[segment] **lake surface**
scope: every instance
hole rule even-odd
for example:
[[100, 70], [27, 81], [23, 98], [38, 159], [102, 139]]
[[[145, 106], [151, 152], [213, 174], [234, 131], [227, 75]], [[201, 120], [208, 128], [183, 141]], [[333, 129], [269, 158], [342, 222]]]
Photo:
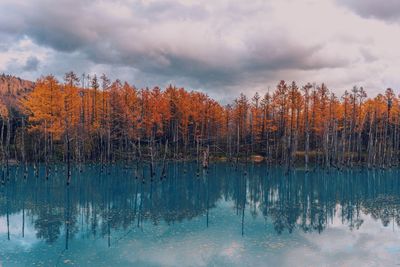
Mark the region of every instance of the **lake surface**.
[[[151, 182], [147, 177], [145, 183], [136, 178], [132, 169], [114, 166], [102, 173], [99, 165], [85, 166], [83, 172], [74, 171], [71, 185], [67, 189], [65, 176], [60, 168], [46, 180], [43, 169], [37, 179], [30, 170], [28, 178], [24, 179], [22, 169], [12, 168], [9, 180], [0, 189], [0, 266], [249, 266], [400, 266], [400, 170], [378, 170], [370, 171], [359, 169], [344, 172], [320, 170], [308, 173], [298, 170], [286, 175], [283, 169], [257, 165], [241, 166], [237, 169], [228, 163], [212, 164], [209, 170], [198, 173], [196, 165], [189, 163], [169, 164], [167, 177], [161, 180], [158, 173]], [[139, 174], [149, 176], [147, 169]]]

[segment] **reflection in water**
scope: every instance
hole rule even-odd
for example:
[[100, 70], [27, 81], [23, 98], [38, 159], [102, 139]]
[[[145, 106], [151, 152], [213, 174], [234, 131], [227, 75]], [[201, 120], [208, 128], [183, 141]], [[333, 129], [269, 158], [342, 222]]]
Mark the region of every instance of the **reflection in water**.
[[[196, 164], [170, 164], [166, 179], [144, 180], [136, 179], [133, 170], [117, 166], [111, 167], [109, 175], [100, 171], [99, 166], [87, 166], [84, 172], [73, 178], [72, 185], [66, 188], [64, 177], [61, 173], [52, 175], [49, 180], [35, 177], [32, 172], [28, 179], [24, 179], [22, 170], [14, 169], [14, 175], [7, 184], [0, 189], [0, 217], [6, 221], [6, 239], [10, 240], [14, 235], [24, 237], [27, 226], [34, 229], [36, 240], [41, 240], [50, 245], [63, 240], [65, 250], [69, 250], [74, 244], [73, 239], [87, 239], [97, 242], [104, 239], [110, 248], [133, 229], [160, 225], [164, 223], [171, 226], [196, 218], [204, 218], [205, 230], [211, 224], [224, 224], [225, 222], [214, 221], [209, 212], [224, 203], [231, 206], [231, 215], [239, 217], [237, 231], [244, 236], [251, 227], [245, 225], [261, 215], [266, 223], [271, 223], [276, 234], [286, 234], [298, 231], [305, 233], [322, 233], [329, 225], [337, 223], [334, 218], [340, 218], [340, 223], [347, 226], [350, 230], [362, 228], [366, 215], [381, 222], [383, 226], [397, 227], [400, 223], [400, 191], [398, 170], [350, 170], [341, 172], [324, 170], [308, 173], [299, 170], [288, 175], [282, 169], [256, 165], [238, 170], [226, 163], [214, 164], [208, 171], [196, 176]], [[20, 225], [10, 225], [10, 216], [20, 216]], [[116, 238], [115, 232], [122, 233]], [[18, 229], [19, 233], [10, 231]], [[8, 243], [0, 243], [1, 247]]]

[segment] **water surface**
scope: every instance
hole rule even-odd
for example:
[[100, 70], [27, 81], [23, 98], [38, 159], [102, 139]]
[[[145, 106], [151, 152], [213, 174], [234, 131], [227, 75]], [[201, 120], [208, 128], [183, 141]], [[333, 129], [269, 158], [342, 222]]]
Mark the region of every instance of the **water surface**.
[[357, 169], [340, 172], [321, 170], [308, 173], [298, 169], [288, 175], [281, 169], [258, 165], [241, 166], [237, 169], [228, 163], [213, 164], [209, 170], [198, 173], [195, 163], [169, 164], [167, 177], [161, 180], [158, 174], [151, 181], [147, 168], [138, 173], [146, 177], [145, 182], [135, 178], [134, 170], [120, 166], [113, 166], [103, 173], [98, 165], [85, 166], [82, 173], [75, 170], [71, 186], [65, 187], [66, 180], [61, 167], [46, 180], [43, 169], [37, 179], [31, 169], [28, 178], [24, 179], [22, 170], [14, 167], [6, 184], [0, 188], [0, 266], [240, 266], [395, 266], [400, 264], [400, 172], [396, 170], [376, 170], [370, 171]]

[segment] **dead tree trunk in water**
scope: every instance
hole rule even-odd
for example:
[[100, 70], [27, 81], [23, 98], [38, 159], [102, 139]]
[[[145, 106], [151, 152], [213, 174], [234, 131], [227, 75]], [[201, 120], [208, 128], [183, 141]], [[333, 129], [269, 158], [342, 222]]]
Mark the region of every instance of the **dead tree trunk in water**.
[[162, 170], [161, 179], [165, 178], [166, 176], [166, 160], [168, 149], [168, 140], [167, 138], [165, 145], [164, 153], [163, 162], [163, 166]]
[[204, 169], [207, 169], [209, 165], [209, 145], [207, 145], [207, 149], [203, 152], [203, 161], [202, 165]]
[[343, 127], [341, 139], [342, 153], [340, 162], [342, 166], [346, 165], [346, 159], [347, 135], [347, 129], [348, 125], [347, 122], [348, 104], [348, 93], [346, 90], [343, 97], [344, 112], [343, 117]]
[[152, 182], [153, 178], [153, 177], [155, 173], [154, 170], [154, 150], [153, 146], [154, 142], [153, 136], [152, 134], [152, 138], [151, 138], [149, 147], [150, 151], [150, 176]]
[[238, 122], [237, 129], [237, 145], [236, 160], [236, 171], [238, 168], [239, 161], [240, 145], [240, 126]]
[[69, 185], [71, 181], [71, 153], [69, 132], [67, 129], [66, 141], [67, 143], [67, 175], [67, 185]]
[[6, 183], [5, 182], [5, 172], [4, 168], [5, 164], [5, 157], [6, 157], [5, 153], [4, 136], [4, 117], [2, 116], [1, 134], [0, 136], [1, 140], [0, 140], [2, 156], [2, 174], [2, 184]]
[[11, 131], [10, 114], [7, 118], [7, 129], [6, 146], [6, 173], [7, 181], [9, 178], [9, 166], [10, 148]]
[[24, 166], [24, 177], [26, 180], [28, 173], [28, 169], [26, 156], [25, 145], [25, 133], [26, 129], [25, 126], [25, 119], [26, 118], [22, 117], [21, 122], [22, 127], [21, 136], [21, 153], [22, 159]]
[[47, 122], [45, 119], [44, 140], [44, 149], [45, 167], [45, 175], [47, 181], [49, 177], [49, 170], [48, 153], [48, 135], [47, 126]]
[[199, 176], [200, 172], [200, 142], [199, 137], [196, 138], [197, 144], [197, 152], [196, 150], [197, 154], [197, 176]]

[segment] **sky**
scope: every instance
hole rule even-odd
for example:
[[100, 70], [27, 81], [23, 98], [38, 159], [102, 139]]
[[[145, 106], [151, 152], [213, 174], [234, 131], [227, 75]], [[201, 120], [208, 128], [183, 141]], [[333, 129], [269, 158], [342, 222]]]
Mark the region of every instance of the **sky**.
[[113, 79], [118, 78], [139, 87], [166, 86], [170, 84], [189, 89], [204, 91], [218, 100], [230, 100], [242, 91], [250, 96], [257, 91], [262, 94], [275, 87], [279, 80], [294, 81], [301, 85], [307, 82], [326, 83], [329, 89], [339, 95], [355, 86], [362, 86], [371, 97], [391, 86], [399, 94], [400, 84], [400, 1], [394, 0], [377, 1], [373, 0], [201, 0], [0, 0], [0, 72], [34, 80], [42, 75], [52, 74], [62, 79], [64, 73], [72, 70], [80, 74], [105, 73]]

